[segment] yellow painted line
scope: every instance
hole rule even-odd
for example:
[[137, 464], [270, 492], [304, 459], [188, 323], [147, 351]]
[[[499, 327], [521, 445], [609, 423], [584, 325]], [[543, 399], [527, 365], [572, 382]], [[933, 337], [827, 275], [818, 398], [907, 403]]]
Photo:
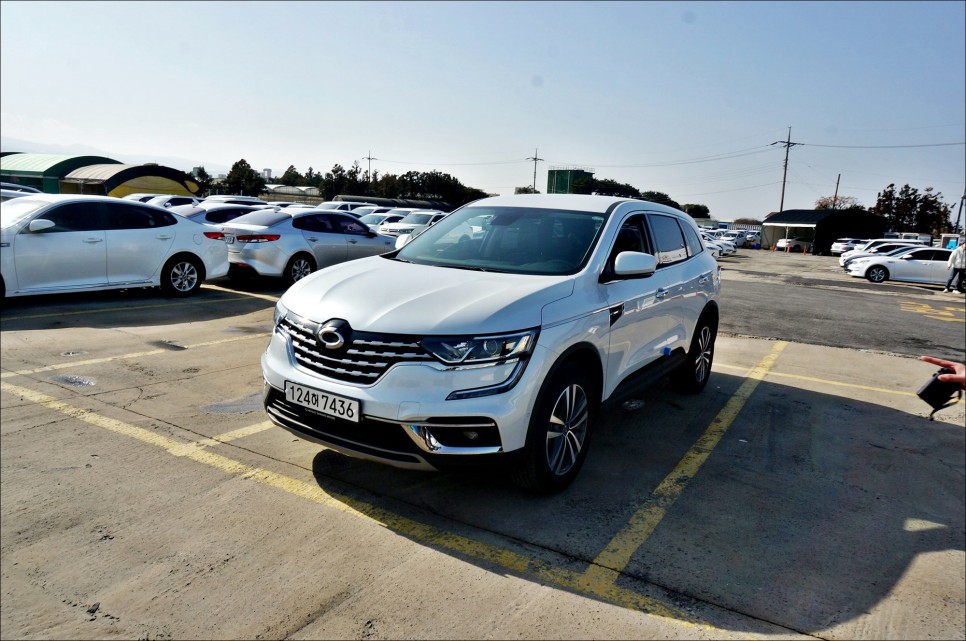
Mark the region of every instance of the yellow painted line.
[[[128, 306], [71, 311], [62, 311], [54, 313], [19, 316], [1, 317], [0, 321], [8, 321], [29, 320], [45, 318], [112, 313], [135, 310], [164, 308], [176, 306], [195, 305], [203, 305], [230, 302], [231, 299], [220, 298], [218, 299], [190, 300], [180, 300], [175, 302], [145, 305]], [[274, 303], [278, 301], [278, 296], [273, 297], [265, 295], [235, 291], [213, 286], [205, 286], [206, 289], [214, 289], [235, 295], [238, 300], [246, 298], [257, 298], [266, 300]]]
[[[562, 568], [537, 559], [416, 521], [351, 497], [325, 491], [318, 485], [245, 464], [191, 443], [187, 443], [75, 406], [38, 392], [0, 381], [0, 388], [10, 393], [100, 428], [161, 448], [170, 454], [203, 464], [237, 477], [254, 481], [330, 508], [355, 515], [384, 526], [424, 545], [445, 549], [451, 553], [495, 565], [507, 570], [532, 577], [536, 580], [604, 600], [631, 609], [675, 620], [682, 624], [716, 632], [715, 639], [726, 632], [698, 619], [693, 614], [631, 590], [608, 583], [601, 583], [588, 579], [588, 574]], [[257, 424], [206, 441], [260, 431], [262, 424]], [[742, 633], [741, 638], [769, 638], [762, 635], [749, 635]]]
[[900, 304], [902, 311], [919, 314], [931, 319], [948, 322], [966, 322], [966, 313], [963, 306], [954, 306], [946, 305], [939, 307], [934, 307], [928, 303], [906, 301], [902, 301]]
[[750, 371], [746, 379], [713, 420], [704, 433], [632, 516], [627, 524], [604, 548], [585, 572], [584, 578], [589, 588], [595, 591], [603, 591], [617, 579], [624, 570], [634, 554], [648, 539], [662, 520], [667, 511], [685, 490], [690, 479], [694, 477], [757, 387], [769, 372], [788, 343], [781, 341]]
[[267, 420], [256, 424], [220, 434], [214, 437], [202, 439], [201, 441], [193, 442], [179, 446], [175, 455], [184, 456], [183, 448], [193, 448], [197, 449], [214, 446], [220, 444], [224, 444], [271, 429], [275, 426], [271, 421]]
[[[0, 379], [28, 375], [77, 367], [107, 363], [120, 360], [139, 358], [171, 352], [167, 348], [146, 351], [80, 361], [72, 361], [26, 370], [21, 370], [9, 372], [0, 372]], [[191, 349], [218, 345], [251, 339], [268, 337], [270, 333], [263, 333], [203, 342], [184, 346]]]
[[[916, 394], [910, 392], [849, 383], [839, 382], [823, 378], [811, 377], [799, 375], [774, 372], [769, 372], [769, 376], [775, 378], [785, 378], [813, 382], [825, 385], [835, 386], [869, 391], [891, 395], [908, 396], [916, 396]], [[739, 371], [747, 371], [747, 368], [723, 364], [715, 362], [714, 367], [734, 370]]]
[[279, 300], [280, 295], [274, 295], [260, 294], [252, 292], [243, 292], [236, 290], [224, 288], [216, 285], [205, 285], [206, 288], [225, 292], [227, 293], [245, 297], [260, 299], [275, 303]]

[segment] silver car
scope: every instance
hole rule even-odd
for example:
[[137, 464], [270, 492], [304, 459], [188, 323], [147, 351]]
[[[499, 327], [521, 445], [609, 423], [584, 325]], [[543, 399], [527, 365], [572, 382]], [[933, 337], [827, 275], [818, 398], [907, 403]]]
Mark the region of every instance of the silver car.
[[356, 217], [344, 212], [312, 210], [304, 211], [287, 208], [281, 211], [263, 210], [241, 216], [221, 226], [228, 249], [231, 276], [242, 276], [256, 273], [263, 276], [281, 277], [290, 285], [320, 268], [355, 259], [384, 253], [394, 249], [394, 239], [372, 231]]

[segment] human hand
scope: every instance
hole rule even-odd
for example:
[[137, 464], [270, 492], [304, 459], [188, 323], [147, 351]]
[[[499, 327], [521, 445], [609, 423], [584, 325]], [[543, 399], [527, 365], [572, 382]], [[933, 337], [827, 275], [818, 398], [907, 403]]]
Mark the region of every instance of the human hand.
[[942, 374], [937, 376], [937, 380], [944, 382], [951, 382], [959, 385], [961, 389], [966, 390], [966, 364], [950, 361], [929, 356], [921, 356], [920, 360], [942, 367], [949, 368], [955, 372], [951, 374]]

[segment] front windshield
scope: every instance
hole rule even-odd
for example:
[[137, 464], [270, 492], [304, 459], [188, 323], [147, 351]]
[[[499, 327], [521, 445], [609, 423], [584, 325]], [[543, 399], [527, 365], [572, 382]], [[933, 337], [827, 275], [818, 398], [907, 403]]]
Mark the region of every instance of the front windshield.
[[582, 268], [599, 238], [606, 216], [598, 213], [552, 209], [478, 206], [465, 207], [450, 214], [414, 238], [396, 254], [395, 259], [420, 264], [508, 273], [558, 275], [574, 274]]
[[359, 220], [364, 223], [370, 225], [375, 225], [380, 223], [388, 216], [380, 214], [368, 214], [362, 216]]
[[28, 196], [15, 198], [4, 202], [0, 206], [0, 227], [5, 228], [9, 228], [30, 215], [40, 208], [50, 203], [44, 200], [36, 200]]

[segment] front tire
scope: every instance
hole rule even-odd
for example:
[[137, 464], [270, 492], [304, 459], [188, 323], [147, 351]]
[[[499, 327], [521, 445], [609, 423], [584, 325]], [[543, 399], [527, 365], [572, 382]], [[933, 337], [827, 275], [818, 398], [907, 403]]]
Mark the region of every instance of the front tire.
[[167, 296], [184, 297], [197, 293], [203, 281], [203, 272], [200, 261], [196, 258], [188, 256], [175, 256], [166, 263], [162, 271], [160, 281], [161, 289]]
[[528, 430], [525, 459], [514, 471], [513, 478], [515, 483], [526, 490], [541, 494], [552, 494], [565, 489], [576, 477], [586, 457], [598, 408], [596, 388], [589, 377], [573, 363], [566, 365], [557, 372], [543, 390], [532, 415]]
[[697, 326], [685, 362], [672, 376], [672, 385], [676, 391], [681, 393], [694, 394], [700, 392], [706, 385], [709, 379], [713, 362], [715, 344], [717, 332], [717, 323], [703, 315]]
[[871, 266], [866, 273], [866, 277], [870, 282], [877, 283], [881, 283], [889, 279], [889, 272], [885, 267], [879, 266]]
[[283, 277], [287, 285], [291, 285], [315, 271], [315, 264], [311, 257], [305, 254], [297, 254], [291, 258], [286, 267]]

